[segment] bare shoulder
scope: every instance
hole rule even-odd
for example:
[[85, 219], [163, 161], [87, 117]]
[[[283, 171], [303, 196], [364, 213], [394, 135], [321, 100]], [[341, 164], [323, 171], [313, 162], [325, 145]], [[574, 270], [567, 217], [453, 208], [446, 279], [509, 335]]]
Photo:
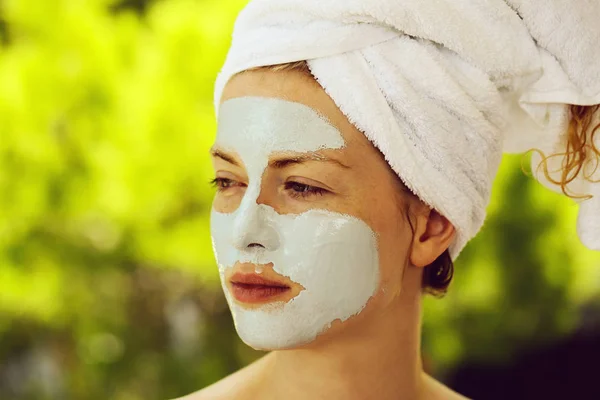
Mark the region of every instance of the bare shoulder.
[[227, 400], [231, 399], [239, 400], [252, 399], [255, 385], [256, 368], [254, 363], [248, 366], [220, 380], [215, 383], [189, 395], [174, 400]]
[[428, 400], [469, 400], [468, 398], [454, 391], [432, 377], [426, 374], [425, 379], [427, 387], [426, 398]]

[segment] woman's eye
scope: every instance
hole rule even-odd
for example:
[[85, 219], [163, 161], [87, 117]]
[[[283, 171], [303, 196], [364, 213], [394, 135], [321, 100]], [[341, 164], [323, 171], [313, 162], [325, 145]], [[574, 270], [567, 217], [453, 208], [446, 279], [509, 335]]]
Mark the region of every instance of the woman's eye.
[[285, 190], [289, 192], [292, 196], [299, 197], [306, 197], [314, 195], [322, 195], [329, 192], [325, 189], [300, 183], [291, 181], [285, 183]]
[[234, 180], [226, 178], [223, 178], [217, 177], [210, 182], [213, 186], [217, 188], [218, 191], [222, 191], [232, 187], [239, 186], [244, 186], [244, 184]]

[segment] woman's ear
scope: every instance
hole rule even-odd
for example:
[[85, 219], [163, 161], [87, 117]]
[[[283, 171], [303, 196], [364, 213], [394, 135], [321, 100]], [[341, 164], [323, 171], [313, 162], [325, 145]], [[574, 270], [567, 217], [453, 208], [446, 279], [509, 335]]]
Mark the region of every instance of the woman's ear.
[[444, 217], [435, 210], [427, 208], [415, 216], [415, 227], [412, 246], [410, 256], [410, 263], [418, 267], [424, 267], [430, 264], [435, 260], [448, 248], [455, 236], [455, 229], [448, 219]]

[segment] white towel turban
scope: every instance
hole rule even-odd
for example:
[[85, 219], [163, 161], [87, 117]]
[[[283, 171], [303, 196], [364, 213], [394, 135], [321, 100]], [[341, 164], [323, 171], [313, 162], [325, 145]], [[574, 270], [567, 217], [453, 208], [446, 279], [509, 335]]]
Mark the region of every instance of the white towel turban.
[[[457, 236], [450, 248], [453, 259], [482, 226], [493, 180], [503, 151], [522, 152], [535, 147], [549, 154], [564, 152], [569, 113], [567, 104], [591, 105], [600, 103], [600, 0], [252, 0], [236, 20], [231, 48], [216, 83], [214, 100], [217, 114], [223, 87], [234, 74], [254, 67], [306, 60], [313, 75], [350, 121], [367, 136], [385, 156], [390, 166], [416, 195], [451, 221], [457, 229]], [[569, 187], [581, 194], [591, 194], [595, 197], [580, 204], [578, 230], [581, 239], [588, 247], [600, 250], [600, 183], [593, 184], [580, 177]], [[536, 177], [548, 186], [552, 186], [543, 176]], [[600, 179], [599, 170], [593, 178]]]

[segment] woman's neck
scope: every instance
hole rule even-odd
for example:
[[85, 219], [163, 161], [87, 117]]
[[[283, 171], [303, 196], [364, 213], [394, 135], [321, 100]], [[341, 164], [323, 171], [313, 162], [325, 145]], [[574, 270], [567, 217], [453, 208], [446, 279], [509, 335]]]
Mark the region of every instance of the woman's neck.
[[257, 385], [261, 399], [348, 399], [417, 399], [421, 398], [423, 376], [420, 355], [420, 296], [400, 295], [390, 306], [368, 321], [360, 321], [351, 329], [326, 341], [317, 340], [312, 344], [300, 349], [277, 351], [271, 353], [258, 362], [261, 372], [256, 376], [262, 382]]

